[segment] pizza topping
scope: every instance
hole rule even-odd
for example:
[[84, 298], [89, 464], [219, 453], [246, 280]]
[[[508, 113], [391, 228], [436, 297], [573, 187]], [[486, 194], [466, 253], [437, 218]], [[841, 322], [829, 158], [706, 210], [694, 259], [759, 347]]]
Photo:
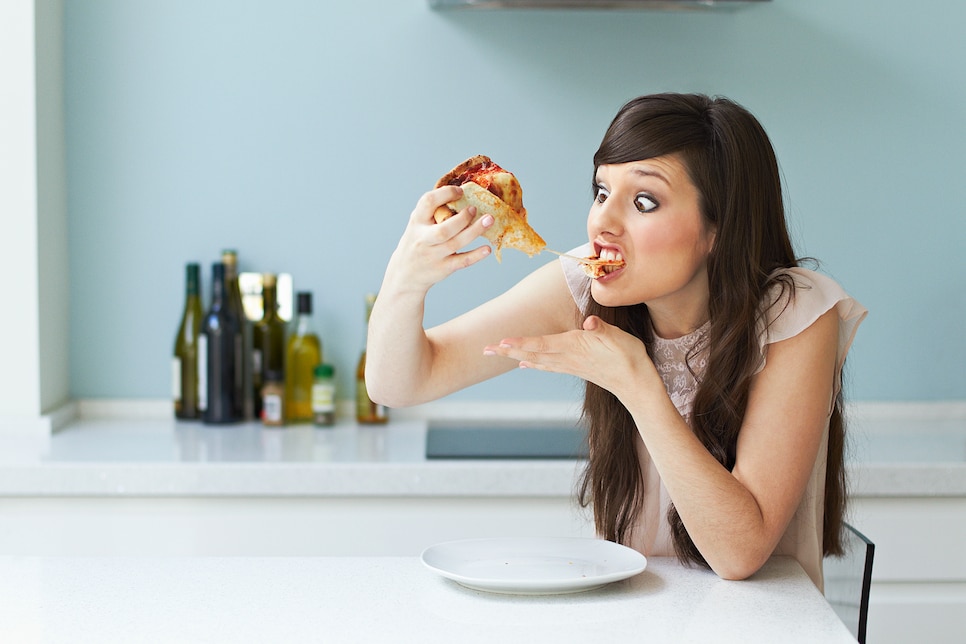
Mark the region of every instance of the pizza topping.
[[487, 158], [477, 166], [466, 170], [457, 177], [450, 181], [450, 185], [461, 185], [471, 180], [484, 188], [490, 189], [491, 184], [494, 177], [497, 173], [505, 173], [506, 171], [498, 165]]
[[[593, 279], [599, 279], [613, 272], [624, 268], [625, 264], [622, 262], [602, 262], [598, 260], [592, 262], [582, 263], [581, 268], [586, 275]], [[596, 258], [588, 258], [588, 260], [592, 260]]]
[[605, 272], [609, 273], [624, 266], [625, 262], [620, 252], [614, 249], [606, 248], [602, 248], [599, 255], [599, 260], [597, 263], [604, 268]]
[[611, 249], [602, 249], [599, 257], [592, 256], [584, 258], [577, 258], [581, 263], [581, 268], [587, 276], [593, 279], [599, 279], [604, 276], [613, 272], [624, 268], [627, 265], [622, 256], [618, 251]]
[[447, 185], [461, 186], [469, 182], [475, 183], [505, 202], [524, 217], [526, 217], [526, 210], [523, 206], [522, 197], [522, 188], [514, 175], [504, 169], [485, 155], [478, 155], [468, 159], [445, 175], [437, 182], [436, 187]]
[[616, 251], [607, 251], [606, 257], [596, 256], [580, 257], [557, 251], [551, 249], [545, 248], [546, 251], [571, 260], [578, 262], [585, 273], [590, 277], [596, 279], [616, 270], [625, 267], [626, 263], [620, 253]]

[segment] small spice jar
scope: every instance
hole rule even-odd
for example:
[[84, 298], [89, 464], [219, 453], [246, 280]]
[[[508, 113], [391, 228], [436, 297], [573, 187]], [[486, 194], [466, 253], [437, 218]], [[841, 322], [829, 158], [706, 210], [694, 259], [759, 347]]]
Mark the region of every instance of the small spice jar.
[[312, 403], [313, 423], [317, 426], [331, 426], [335, 424], [336, 416], [335, 384], [334, 379], [334, 369], [332, 365], [326, 364], [321, 364], [315, 367], [312, 389]]
[[266, 373], [264, 382], [261, 390], [262, 404], [261, 418], [264, 425], [269, 426], [280, 426], [284, 424], [285, 417], [284, 410], [285, 389], [283, 372], [273, 370]]

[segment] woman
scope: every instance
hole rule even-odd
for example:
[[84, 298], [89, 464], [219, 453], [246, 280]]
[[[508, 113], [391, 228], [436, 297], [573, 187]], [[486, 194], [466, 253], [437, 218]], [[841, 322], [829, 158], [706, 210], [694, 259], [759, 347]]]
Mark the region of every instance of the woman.
[[369, 328], [367, 381], [372, 398], [393, 407], [430, 401], [516, 367], [571, 374], [587, 381], [583, 415], [589, 424], [590, 458], [580, 492], [582, 503], [592, 503], [598, 535], [653, 555], [676, 554], [681, 560], [707, 565], [725, 579], [743, 579], [756, 572], [771, 554], [793, 554], [821, 589], [823, 553], [838, 553], [845, 504], [841, 372], [847, 350], [866, 311], [831, 280], [799, 266], [786, 230], [777, 162], [765, 132], [754, 117], [734, 102], [697, 95], [666, 94], [636, 98], [618, 112], [594, 157], [594, 199], [587, 221], [589, 244], [575, 252], [625, 260], [625, 266], [590, 281], [574, 262], [562, 258], [537, 270], [502, 295], [449, 322], [424, 331], [423, 302], [429, 288], [456, 270], [475, 264], [491, 252], [487, 245], [459, 253], [493, 221], [469, 209], [436, 226], [433, 209], [458, 197], [461, 188], [448, 186], [422, 196], [390, 261]]

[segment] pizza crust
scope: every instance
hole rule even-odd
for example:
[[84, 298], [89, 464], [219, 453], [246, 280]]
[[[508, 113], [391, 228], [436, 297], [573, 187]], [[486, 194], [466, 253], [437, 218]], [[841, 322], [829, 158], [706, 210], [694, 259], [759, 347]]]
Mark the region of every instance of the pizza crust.
[[595, 280], [601, 278], [605, 273], [603, 266], [596, 264], [580, 263], [580, 267], [588, 277]]
[[572, 258], [580, 263], [580, 267], [587, 276], [595, 280], [601, 278], [610, 272], [606, 268], [623, 268], [626, 264], [624, 260], [620, 259], [602, 259], [596, 256], [590, 256], [583, 258]]

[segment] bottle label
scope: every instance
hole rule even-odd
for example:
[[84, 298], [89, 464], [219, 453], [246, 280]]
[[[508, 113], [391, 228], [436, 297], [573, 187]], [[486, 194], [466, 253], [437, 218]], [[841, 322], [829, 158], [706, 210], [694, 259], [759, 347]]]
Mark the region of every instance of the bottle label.
[[178, 401], [182, 400], [182, 375], [181, 371], [182, 367], [182, 362], [180, 358], [175, 355], [172, 360], [172, 396], [174, 401]]
[[201, 333], [198, 338], [197, 374], [198, 392], [198, 407], [200, 411], [206, 410], [208, 406], [208, 371], [207, 367], [208, 359], [208, 349], [207, 345], [208, 341], [207, 335]]
[[315, 383], [312, 387], [312, 407], [313, 413], [327, 412], [335, 410], [335, 386], [331, 383]]
[[283, 417], [282, 395], [274, 393], [266, 393], [263, 397], [263, 422], [266, 424], [281, 424]]

